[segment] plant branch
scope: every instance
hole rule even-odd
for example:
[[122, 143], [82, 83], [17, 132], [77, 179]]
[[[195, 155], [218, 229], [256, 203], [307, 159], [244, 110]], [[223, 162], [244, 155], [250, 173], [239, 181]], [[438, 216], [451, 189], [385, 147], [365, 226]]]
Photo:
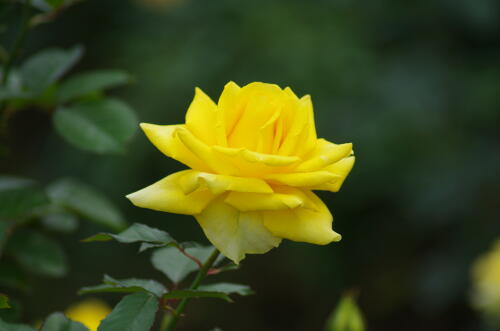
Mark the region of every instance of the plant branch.
[[[166, 314], [162, 323], [161, 330], [164, 331], [172, 331], [175, 327], [185, 308], [190, 299], [188, 298], [183, 298], [173, 313], [174, 314]], [[194, 290], [198, 288], [200, 284], [207, 274], [211, 267], [213, 265], [220, 253], [215, 247], [214, 250], [211, 254], [207, 260], [201, 267], [191, 285], [189, 289]]]
[[192, 255], [188, 253], [187, 253], [185, 249], [181, 247], [178, 247], [179, 251], [184, 255], [196, 263], [200, 269], [204, 266], [203, 265], [201, 261]]

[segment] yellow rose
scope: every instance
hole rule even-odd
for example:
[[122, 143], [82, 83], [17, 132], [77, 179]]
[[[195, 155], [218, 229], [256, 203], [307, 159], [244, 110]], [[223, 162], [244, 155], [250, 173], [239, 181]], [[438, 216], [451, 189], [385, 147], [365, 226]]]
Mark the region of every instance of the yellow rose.
[[94, 299], [90, 299], [76, 304], [70, 307], [66, 310], [65, 315], [70, 319], [81, 323], [87, 327], [91, 331], [97, 331], [100, 323], [111, 311], [110, 307], [105, 303], [100, 300]]
[[493, 318], [498, 322], [500, 322], [500, 240], [497, 240], [492, 249], [488, 252], [478, 258], [475, 262], [472, 269], [473, 286], [472, 299], [473, 306]]
[[290, 88], [281, 89], [278, 85], [257, 82], [241, 87], [229, 81], [216, 104], [198, 88], [186, 115], [186, 123], [181, 125], [158, 125], [142, 123], [141, 127], [150, 141], [164, 154], [185, 164], [192, 169], [174, 173], [143, 189], [127, 196], [135, 206], [162, 211], [192, 215], [196, 218], [210, 242], [226, 256], [237, 263], [248, 254], [260, 254], [278, 246], [283, 238], [297, 241], [323, 245], [341, 239], [340, 235], [332, 230], [332, 216], [326, 206], [311, 190], [338, 191], [354, 164], [352, 144], [336, 144], [317, 138], [312, 103], [309, 94], [299, 99]]

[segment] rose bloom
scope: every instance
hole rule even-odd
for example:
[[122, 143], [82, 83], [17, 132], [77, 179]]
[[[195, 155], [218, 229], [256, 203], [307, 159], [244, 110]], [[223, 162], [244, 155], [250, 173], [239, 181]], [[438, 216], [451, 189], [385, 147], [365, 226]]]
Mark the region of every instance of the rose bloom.
[[323, 245], [341, 239], [340, 235], [332, 230], [332, 216], [326, 206], [312, 191], [317, 190], [338, 191], [354, 164], [352, 144], [336, 144], [317, 138], [312, 103], [309, 94], [299, 99], [290, 88], [281, 89], [278, 85], [257, 82], [241, 87], [230, 81], [225, 87], [216, 105], [202, 90], [196, 88], [194, 98], [186, 114], [186, 123], [179, 125], [158, 125], [142, 123], [141, 127], [150, 141], [164, 154], [185, 164], [191, 169], [174, 173], [143, 189], [127, 196], [135, 206], [161, 211], [192, 215], [196, 218], [210, 242], [227, 257], [237, 263], [247, 255], [264, 253], [279, 245], [282, 239]]
[[89, 299], [73, 305], [66, 310], [65, 315], [70, 319], [81, 323], [87, 327], [91, 331], [97, 331], [100, 323], [111, 311], [110, 307], [107, 304], [100, 300], [94, 299]]
[[473, 266], [472, 271], [473, 288], [472, 295], [472, 304], [476, 309], [485, 313], [488, 317], [494, 319], [500, 326], [500, 238], [494, 244], [491, 250], [487, 252], [476, 260]]

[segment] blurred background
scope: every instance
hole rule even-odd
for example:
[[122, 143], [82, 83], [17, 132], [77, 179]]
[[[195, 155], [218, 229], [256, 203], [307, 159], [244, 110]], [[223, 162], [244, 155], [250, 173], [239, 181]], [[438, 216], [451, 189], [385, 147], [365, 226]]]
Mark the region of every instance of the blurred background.
[[[112, 91], [136, 109], [140, 121], [161, 124], [181, 124], [197, 85], [216, 101], [225, 83], [232, 80], [241, 85], [257, 80], [291, 87], [298, 95], [311, 94], [315, 108], [318, 135], [336, 143], [353, 142], [358, 162], [339, 193], [319, 193], [333, 213], [335, 230], [343, 235], [343, 241], [325, 247], [289, 242], [263, 256], [249, 255], [239, 272], [216, 276], [227, 281], [248, 282], [258, 295], [238, 299], [236, 304], [203, 300], [192, 302], [180, 330], [205, 330], [218, 326], [227, 331], [297, 331], [322, 330], [329, 313], [346, 290], [359, 291], [359, 304], [366, 317], [369, 330], [481, 330], [480, 317], [469, 307], [471, 262], [489, 247], [500, 232], [500, 61], [500, 3], [495, 0], [358, 1], [346, 0], [229, 1], [171, 0], [85, 0], [52, 22], [36, 28], [29, 36], [25, 55], [47, 46], [69, 47], [82, 43], [86, 53], [74, 71], [104, 68], [126, 69], [134, 78], [133, 84]], [[161, 154], [139, 132], [122, 156], [102, 156], [74, 150], [53, 133], [49, 119], [40, 114], [23, 119], [24, 133], [16, 162], [3, 171], [31, 176], [47, 183], [60, 176], [75, 177], [100, 189], [118, 205], [129, 222], [140, 222], [166, 230], [181, 240], [206, 240], [193, 217], [161, 213], [133, 207], [123, 196], [185, 167]], [[104, 272], [116, 277], [164, 277], [149, 265], [147, 253], [137, 254], [136, 248], [112, 243], [81, 243], [77, 241], [102, 229], [83, 222], [76, 234], [60, 236], [71, 258], [69, 275], [63, 279], [34, 278], [34, 291], [24, 295], [23, 321], [35, 321], [80, 299], [75, 293], [81, 286], [99, 283]], [[102, 295], [112, 305], [120, 296]]]

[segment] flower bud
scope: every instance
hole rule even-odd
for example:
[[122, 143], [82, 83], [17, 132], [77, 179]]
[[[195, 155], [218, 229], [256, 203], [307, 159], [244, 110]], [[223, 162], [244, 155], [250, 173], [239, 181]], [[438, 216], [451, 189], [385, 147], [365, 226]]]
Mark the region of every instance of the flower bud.
[[337, 307], [332, 313], [329, 318], [327, 322], [326, 331], [365, 331], [365, 322], [360, 310], [357, 305], [352, 295], [345, 295], [340, 301]]

